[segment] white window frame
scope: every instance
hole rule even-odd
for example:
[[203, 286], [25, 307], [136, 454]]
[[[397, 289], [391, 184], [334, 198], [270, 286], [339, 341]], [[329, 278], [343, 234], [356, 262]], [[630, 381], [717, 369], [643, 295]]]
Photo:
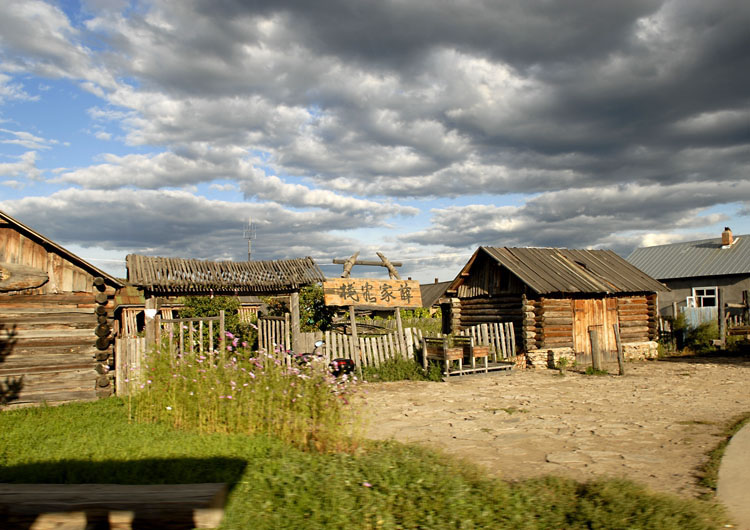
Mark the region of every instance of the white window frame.
[[[718, 286], [705, 286], [703, 287], [696, 287], [692, 288], [692, 297], [695, 301], [695, 307], [718, 307]], [[705, 299], [713, 299], [713, 304], [706, 304]]]

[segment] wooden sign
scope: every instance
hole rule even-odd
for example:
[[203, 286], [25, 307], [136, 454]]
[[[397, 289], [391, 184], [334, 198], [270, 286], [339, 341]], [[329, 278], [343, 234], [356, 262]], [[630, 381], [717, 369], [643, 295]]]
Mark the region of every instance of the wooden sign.
[[48, 273], [42, 270], [23, 265], [2, 262], [0, 265], [0, 292], [4, 292], [31, 289], [37, 288], [45, 284], [48, 280]]
[[393, 308], [418, 308], [422, 306], [419, 282], [415, 280], [388, 280], [368, 279], [340, 278], [326, 280], [323, 284], [325, 300], [325, 304], [329, 306], [355, 306]]

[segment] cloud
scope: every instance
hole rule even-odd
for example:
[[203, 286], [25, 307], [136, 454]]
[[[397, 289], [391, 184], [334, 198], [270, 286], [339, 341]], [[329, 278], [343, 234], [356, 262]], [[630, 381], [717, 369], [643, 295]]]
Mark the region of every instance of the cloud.
[[250, 214], [257, 226], [257, 238], [253, 243], [255, 259], [271, 259], [319, 254], [323, 247], [333, 254], [346, 254], [353, 243], [345, 237], [331, 235], [327, 228], [333, 224], [344, 229], [360, 226], [361, 219], [328, 212], [301, 212], [285, 209], [274, 203], [248, 205], [243, 203], [211, 200], [180, 190], [90, 190], [66, 189], [45, 197], [30, 197], [0, 202], [1, 209], [61, 244], [72, 242], [80, 245], [156, 255], [188, 257], [202, 259], [246, 259], [246, 243], [243, 237], [243, 228]]
[[[8, 177], [29, 179], [33, 180], [37, 180], [42, 177], [42, 172], [36, 167], [37, 157], [37, 153], [33, 151], [28, 151], [15, 158], [17, 162], [0, 162], [0, 177], [6, 178]], [[11, 181], [16, 183], [16, 180]]]
[[[0, 128], [0, 144], [14, 145], [18, 145], [27, 149], [37, 150], [42, 149], [49, 149], [53, 145], [59, 143], [55, 140], [49, 140], [25, 131], [16, 131]], [[11, 138], [2, 138], [1, 135], [9, 136]]]
[[[729, 216], [748, 214], [738, 203], [750, 204], [746, 183], [750, 170], [750, 105], [745, 88], [750, 85], [750, 6], [738, 1], [653, 0], [547, 3], [469, 0], [357, 1], [145, 1], [129, 8], [118, 0], [87, 0], [80, 12], [35, 0], [0, 5], [0, 98], [23, 97], [24, 76], [70, 79], [102, 100], [88, 110], [89, 130], [110, 141], [108, 151], [59, 171], [54, 183], [78, 187], [52, 197], [86, 196], [102, 205], [118, 194], [138, 206], [137, 190], [151, 201], [160, 196], [169, 204], [194, 201], [213, 212], [219, 206], [196, 195], [201, 186], [235, 188], [250, 207], [311, 222], [321, 233], [292, 247], [312, 249], [310, 241], [342, 248], [346, 229], [379, 229], [377, 241], [365, 241], [366, 250], [390, 243], [415, 261], [420, 255], [463, 254], [476, 244], [631, 247], [646, 242], [678, 237]], [[417, 215], [414, 203], [434, 208], [432, 225], [397, 238], [388, 224], [393, 217]], [[36, 136], [11, 136], [9, 140], [47, 157], [56, 146]], [[289, 251], [281, 235], [263, 251], [279, 256]], [[196, 227], [175, 208], [169, 225]], [[19, 160], [4, 167], [14, 180], [24, 173]], [[308, 229], [281, 224], [306, 236]], [[520, 198], [509, 207], [508, 193]], [[313, 216], [332, 221], [321, 226]], [[169, 224], [165, 216], [155, 226]]]
[[521, 206], [467, 205], [433, 210], [432, 225], [426, 229], [402, 236], [402, 241], [436, 245], [441, 244], [451, 248], [474, 248], [481, 245], [519, 247], [531, 246], [581, 248], [611, 248], [626, 254], [636, 246], [652, 243], [658, 238], [675, 239], [682, 237], [673, 232], [677, 229], [699, 231], [705, 226], [729, 220], [734, 212], [728, 210], [725, 214], [707, 213], [707, 209], [717, 203], [732, 203], [750, 200], [750, 183], [719, 182], [709, 187], [703, 184], [656, 185], [640, 186], [631, 184], [604, 188], [591, 188], [544, 193], [529, 200]]

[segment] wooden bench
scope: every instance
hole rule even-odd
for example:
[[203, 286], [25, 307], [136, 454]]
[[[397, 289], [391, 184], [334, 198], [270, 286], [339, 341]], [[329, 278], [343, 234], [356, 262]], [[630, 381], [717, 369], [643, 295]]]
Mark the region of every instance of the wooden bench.
[[215, 528], [221, 524], [228, 490], [227, 485], [222, 483], [154, 485], [85, 484], [0, 484], [0, 521], [4, 527], [40, 530], [67, 528], [157, 528], [161, 529], [178, 528]]
[[464, 374], [464, 359], [471, 364], [472, 372], [476, 371], [476, 359], [483, 357], [485, 372], [488, 372], [489, 346], [475, 346], [473, 337], [457, 336], [455, 337], [426, 337], [422, 338], [423, 368], [427, 370], [429, 360], [436, 360], [445, 364], [444, 374], [448, 376], [452, 373], [456, 373], [453, 369], [454, 362], [458, 364], [458, 375]]

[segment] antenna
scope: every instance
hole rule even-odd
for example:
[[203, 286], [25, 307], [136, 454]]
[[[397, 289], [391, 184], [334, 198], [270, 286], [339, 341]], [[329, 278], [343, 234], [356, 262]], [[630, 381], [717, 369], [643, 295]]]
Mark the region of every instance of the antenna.
[[244, 229], [243, 236], [248, 242], [248, 247], [247, 260], [251, 262], [252, 244], [252, 240], [256, 239], [256, 224], [252, 221], [252, 217], [249, 217]]

